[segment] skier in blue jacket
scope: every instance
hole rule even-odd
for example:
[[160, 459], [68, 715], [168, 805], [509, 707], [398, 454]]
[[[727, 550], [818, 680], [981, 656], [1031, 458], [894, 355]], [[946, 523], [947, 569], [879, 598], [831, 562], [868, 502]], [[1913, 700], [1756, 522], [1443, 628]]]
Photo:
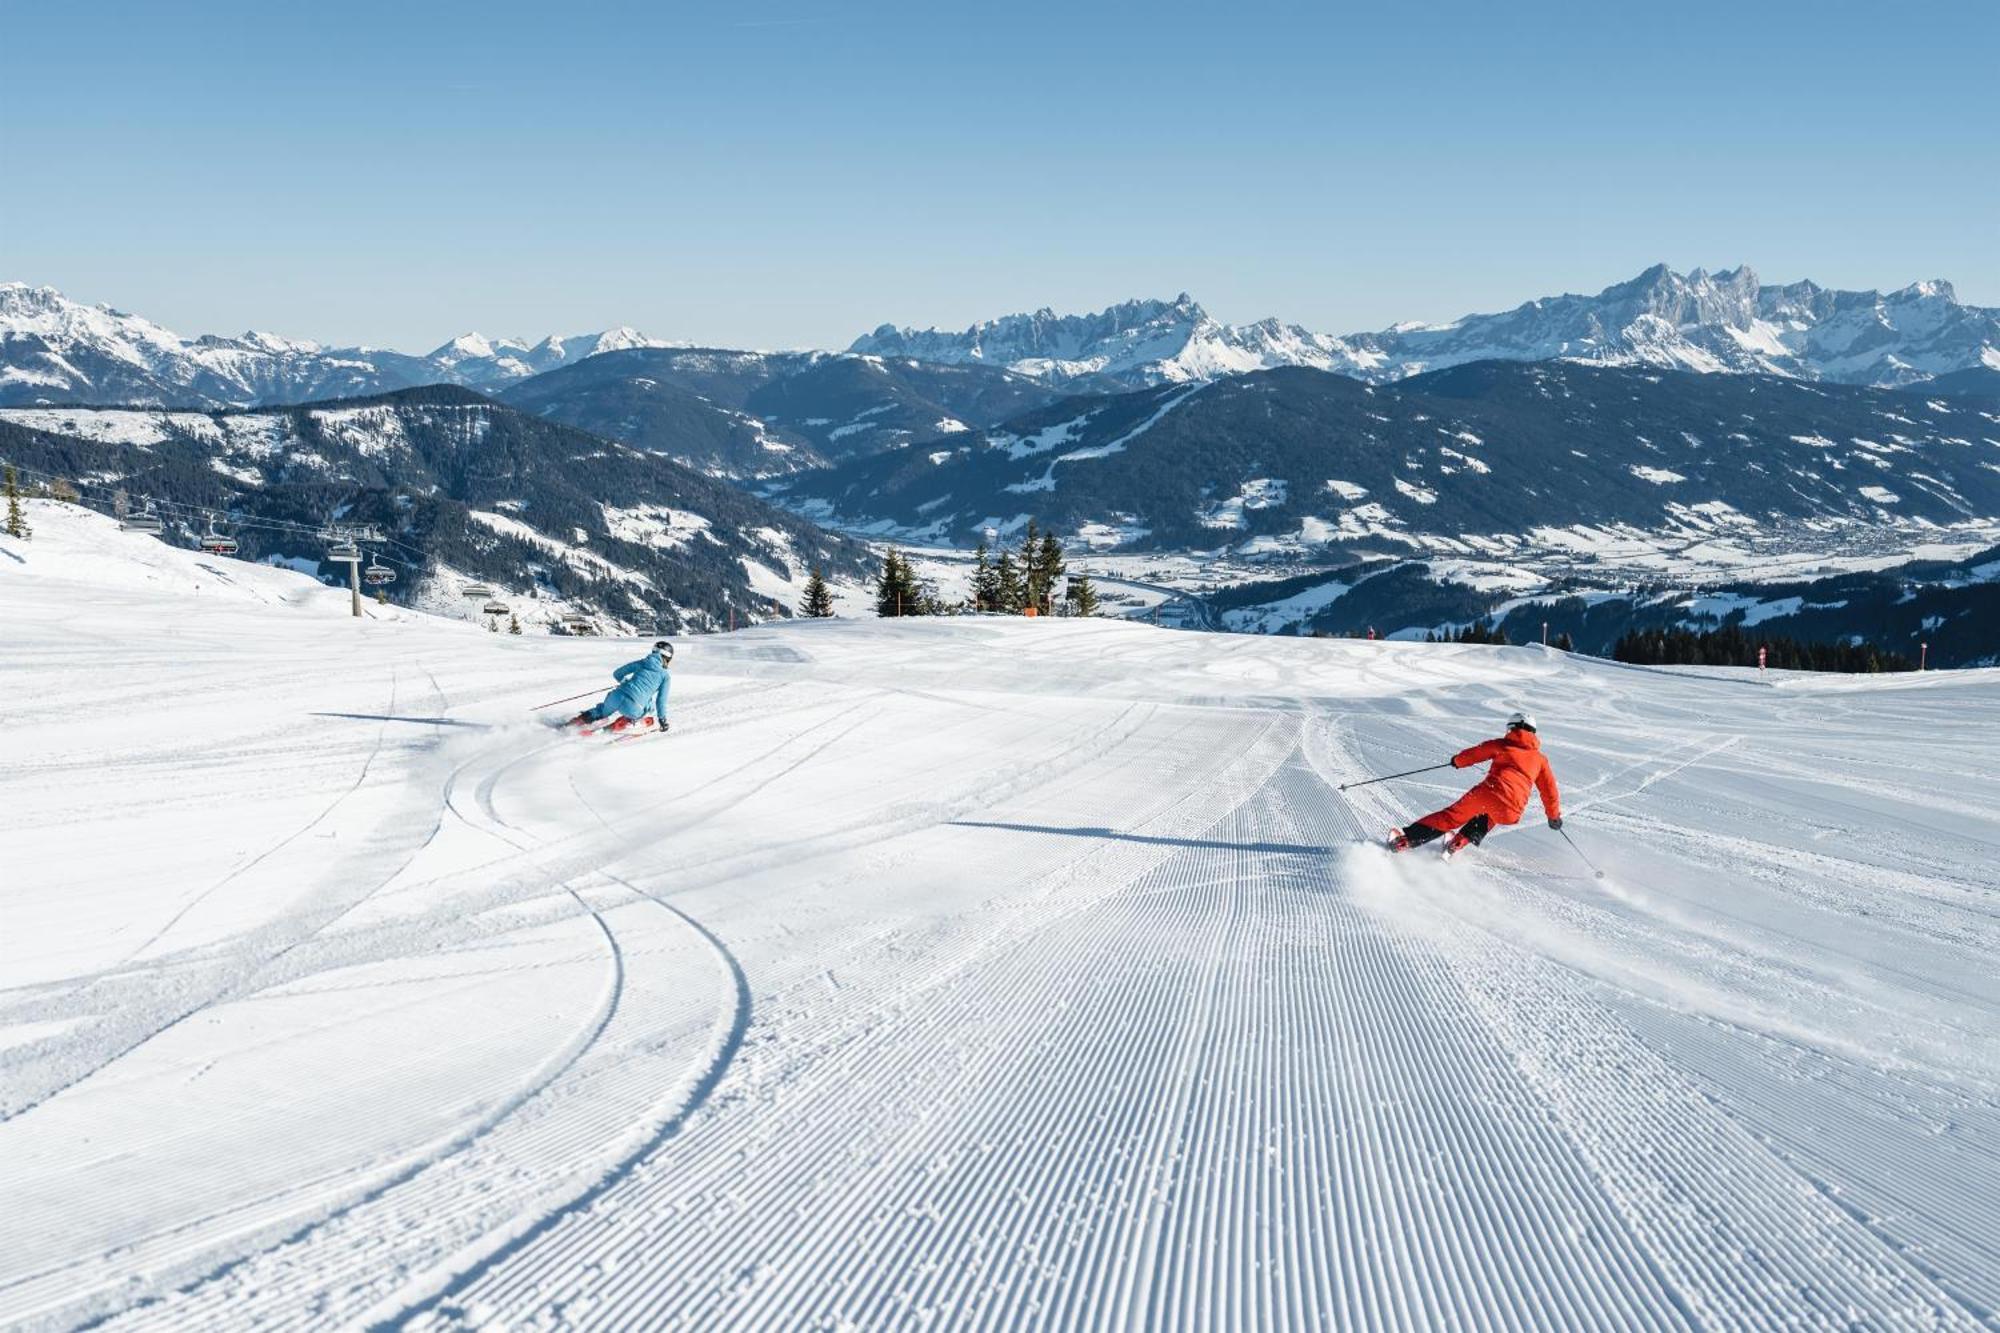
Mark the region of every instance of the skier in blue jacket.
[[670, 684], [670, 666], [674, 651], [670, 641], [655, 642], [652, 653], [616, 669], [613, 674], [620, 683], [597, 705], [578, 714], [571, 722], [572, 726], [588, 727], [616, 714], [609, 730], [623, 731], [650, 718], [656, 721], [659, 730], [667, 730], [666, 708]]

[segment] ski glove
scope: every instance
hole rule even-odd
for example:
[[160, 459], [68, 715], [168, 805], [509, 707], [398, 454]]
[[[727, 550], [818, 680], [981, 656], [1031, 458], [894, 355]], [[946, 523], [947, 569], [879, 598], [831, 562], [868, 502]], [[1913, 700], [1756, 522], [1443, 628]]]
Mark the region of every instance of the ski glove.
[[1559, 816], [1548, 818], [1548, 825], [1551, 829], [1560, 830], [1563, 825], [1563, 819]]

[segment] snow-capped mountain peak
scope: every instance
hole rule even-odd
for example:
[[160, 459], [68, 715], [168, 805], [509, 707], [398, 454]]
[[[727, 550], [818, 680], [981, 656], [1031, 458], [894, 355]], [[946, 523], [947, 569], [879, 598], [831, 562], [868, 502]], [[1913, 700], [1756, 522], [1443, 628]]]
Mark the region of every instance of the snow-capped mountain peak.
[[477, 332], [468, 332], [455, 337], [432, 352], [429, 358], [439, 361], [458, 359], [490, 359], [498, 354], [492, 342]]
[[613, 351], [666, 346], [662, 341], [651, 338], [631, 326], [618, 326], [595, 335], [595, 342], [590, 354]]
[[463, 334], [430, 354], [429, 361], [450, 367], [455, 373], [455, 382], [481, 387], [501, 385], [573, 363], [604, 352], [671, 346], [626, 325], [596, 333], [544, 337], [533, 344], [518, 338], [488, 339], [477, 333]]
[[238, 344], [262, 351], [285, 354], [316, 354], [326, 350], [320, 343], [307, 339], [296, 339], [263, 331], [249, 330], [235, 340]]
[[1353, 351], [1340, 341], [1270, 318], [1243, 327], [1217, 322], [1185, 291], [1172, 300], [1143, 299], [1123, 302], [1087, 315], [1059, 315], [1048, 308], [978, 323], [958, 333], [883, 325], [851, 344], [850, 352], [957, 364], [976, 363], [999, 365], [1057, 383], [1099, 377], [1140, 384], [1198, 380], [1281, 365], [1305, 365], [1344, 370], [1357, 363]]

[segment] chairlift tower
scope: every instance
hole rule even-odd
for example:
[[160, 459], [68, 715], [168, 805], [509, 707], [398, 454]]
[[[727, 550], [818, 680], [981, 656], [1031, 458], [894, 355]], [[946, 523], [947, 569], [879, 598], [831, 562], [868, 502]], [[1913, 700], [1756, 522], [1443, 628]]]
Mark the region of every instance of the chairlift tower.
[[382, 536], [374, 527], [329, 526], [320, 534], [329, 544], [326, 558], [330, 562], [347, 564], [349, 569], [348, 579], [351, 598], [351, 612], [356, 619], [363, 616], [361, 597], [361, 567], [363, 555], [358, 542], [365, 540], [382, 541]]

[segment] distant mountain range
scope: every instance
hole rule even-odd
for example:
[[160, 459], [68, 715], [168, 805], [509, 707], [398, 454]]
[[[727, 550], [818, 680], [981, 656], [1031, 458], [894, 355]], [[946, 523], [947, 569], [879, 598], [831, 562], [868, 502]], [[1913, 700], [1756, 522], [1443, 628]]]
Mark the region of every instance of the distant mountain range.
[[748, 480], [779, 476], [949, 432], [986, 426], [1058, 399], [1067, 390], [999, 367], [941, 365], [828, 352], [773, 353], [671, 346], [628, 329], [527, 343], [465, 334], [422, 357], [377, 349], [335, 349], [269, 334], [184, 339], [138, 316], [72, 302], [53, 289], [0, 285], [0, 405], [144, 405], [208, 411], [345, 398], [438, 383], [475, 388], [538, 416], [608, 436], [714, 476]]
[[[1751, 373], [1846, 384], [1905, 386], [1940, 378], [2000, 375], [2000, 310], [1962, 304], [1947, 281], [1920, 282], [1891, 293], [1839, 291], [1804, 282], [1767, 287], [1748, 269], [1677, 274], [1660, 264], [1601, 293], [1536, 299], [1505, 313], [1470, 315], [1446, 325], [1399, 325], [1381, 331], [1332, 335], [1271, 319], [1245, 325], [1222, 325], [1190, 297], [1127, 302], [1093, 314], [1059, 315], [1047, 310], [986, 321], [958, 333], [883, 326], [853, 342], [849, 354], [894, 363], [979, 368], [1061, 393], [1195, 382], [1283, 366], [1305, 366], [1380, 384], [1477, 360], [1573, 360], [1718, 373]], [[822, 369], [828, 354], [736, 352], [664, 343], [629, 328], [528, 342], [464, 334], [421, 356], [375, 348], [341, 348], [264, 333], [186, 338], [127, 312], [73, 302], [52, 288], [0, 283], [0, 405], [87, 403], [212, 408], [290, 403], [446, 382], [498, 392], [547, 373], [566, 374], [604, 354], [667, 350], [692, 354], [650, 362], [668, 368], [708, 358], [741, 362], [761, 388], [810, 367], [828, 375], [865, 372]], [[807, 400], [767, 434], [780, 444], [826, 446], [807, 424], [821, 418], [829, 433], [857, 423]], [[717, 447], [713, 458], [735, 476], [790, 470], [774, 451], [751, 443]], [[671, 371], [662, 381], [759, 420], [766, 415], [738, 394], [710, 395]], [[563, 390], [556, 386], [531, 396], [538, 410], [561, 418]], [[565, 383], [602, 400], [605, 382], [573, 375]]]
[[1472, 361], [1576, 359], [1611, 365], [1643, 365], [1708, 373], [1751, 373], [1892, 387], [1974, 367], [2000, 368], [2000, 309], [1963, 305], [1947, 281], [1921, 282], [1888, 294], [1830, 290], [1808, 282], [1766, 287], [1748, 267], [1713, 274], [1697, 269], [1683, 276], [1658, 265], [1594, 296], [1568, 295], [1531, 301], [1508, 312], [1467, 316], [1447, 325], [1401, 325], [1380, 331], [1334, 336], [1269, 319], [1240, 327], [1218, 323], [1185, 293], [1173, 301], [1133, 301], [1091, 315], [1058, 315], [1048, 310], [983, 322], [956, 333], [882, 326], [851, 344], [855, 352], [947, 363], [996, 365], [1055, 382], [1108, 378], [1130, 387], [1196, 381], [1280, 366], [1309, 366], [1379, 384]]
[[237, 337], [183, 337], [134, 314], [71, 301], [53, 288], [0, 283], [0, 405], [51, 404], [135, 404], [203, 409], [301, 402], [441, 383], [490, 388], [552, 370], [606, 351], [667, 345], [628, 328], [528, 342], [465, 333], [424, 356], [371, 348], [340, 348], [253, 331]]
[[1334, 547], [1492, 555], [1537, 529], [1575, 526], [1698, 533], [1784, 521], [1945, 522], [2000, 516], [2000, 401], [1822, 384], [1758, 375], [1717, 375], [1582, 363], [1485, 361], [1382, 385], [1295, 367], [1205, 382], [1067, 399], [992, 428], [958, 433], [785, 480], [784, 503], [822, 521], [944, 543], [970, 544], [986, 525], [1006, 527], [1028, 516], [1129, 548], [1302, 554]]
[[168, 541], [192, 546], [204, 528], [191, 507], [226, 512], [243, 559], [276, 561], [337, 578], [313, 529], [330, 520], [379, 526], [392, 540], [378, 552], [401, 576], [388, 590], [398, 599], [465, 608], [459, 592], [474, 580], [492, 585], [527, 626], [539, 629], [568, 611], [582, 611], [607, 632], [706, 629], [773, 617], [773, 601], [792, 614], [807, 571], [817, 565], [831, 578], [858, 579], [869, 562], [861, 543], [827, 533], [740, 490], [657, 455], [511, 409], [460, 386], [429, 387], [303, 406], [207, 411], [86, 408], [0, 408], [0, 457], [12, 465], [84, 481], [101, 509], [112, 486], [160, 503]]

